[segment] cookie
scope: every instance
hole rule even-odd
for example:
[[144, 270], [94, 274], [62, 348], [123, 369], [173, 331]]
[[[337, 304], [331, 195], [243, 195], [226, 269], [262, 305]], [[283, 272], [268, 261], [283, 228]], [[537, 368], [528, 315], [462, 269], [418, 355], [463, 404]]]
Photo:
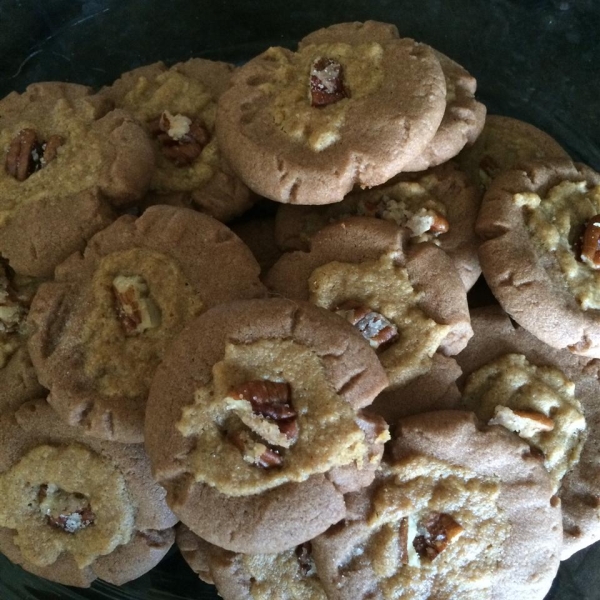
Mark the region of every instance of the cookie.
[[29, 332], [26, 320], [30, 304], [39, 282], [23, 276], [16, 275], [7, 265], [0, 263], [0, 414], [13, 411], [26, 401], [34, 399], [44, 395], [44, 390], [38, 381], [37, 376], [32, 364], [27, 347]]
[[484, 239], [479, 249], [480, 261], [487, 283], [502, 306], [518, 323], [547, 344], [586, 356], [600, 357], [600, 295], [598, 291], [600, 258], [596, 258], [599, 226], [594, 223], [600, 211], [600, 175], [583, 165], [576, 165], [567, 160], [542, 163], [529, 163], [520, 169], [507, 172], [495, 179], [485, 196], [476, 226], [477, 233]]
[[441, 164], [454, 157], [466, 146], [472, 145], [478, 137], [483, 129], [486, 115], [486, 107], [475, 99], [475, 93], [477, 85], [476, 79], [467, 72], [463, 67], [440, 52], [434, 51], [443, 71], [446, 83], [446, 108], [440, 125], [434, 137], [422, 153], [405, 166], [404, 171], [421, 171]]
[[465, 347], [471, 334], [465, 289], [449, 257], [433, 244], [424, 243], [409, 246], [407, 230], [386, 221], [365, 217], [349, 217], [318, 232], [312, 239], [310, 252], [295, 252], [284, 255], [274, 266], [265, 279], [267, 286], [277, 293], [296, 300], [306, 300], [336, 313], [356, 326], [376, 350], [390, 380], [390, 387], [398, 387], [427, 372], [432, 367], [432, 358], [437, 351], [447, 355], [455, 354]]
[[208, 543], [195, 535], [184, 526], [179, 526], [176, 539], [184, 558], [193, 570], [205, 581], [208, 573], [209, 582], [214, 583], [220, 596], [225, 600], [256, 600], [276, 596], [282, 600], [298, 600], [306, 598], [312, 600], [328, 600], [317, 574], [311, 551], [311, 544], [308, 542], [278, 554], [249, 554], [233, 553]]
[[111, 86], [102, 90], [100, 96], [108, 98], [118, 106], [132, 114], [141, 122], [152, 139], [156, 158], [156, 167], [144, 205], [167, 204], [197, 209], [224, 222], [245, 212], [254, 202], [249, 190], [233, 173], [219, 151], [214, 130], [217, 100], [228, 87], [234, 66], [226, 63], [195, 58], [168, 68], [161, 62], [138, 68], [124, 74]]
[[463, 373], [455, 359], [436, 352], [432, 357], [430, 369], [401, 386], [383, 392], [377, 396], [372, 405], [371, 410], [384, 418], [387, 423], [393, 428], [399, 419], [408, 416], [436, 410], [452, 409], [458, 406], [461, 396], [456, 382]]
[[146, 401], [151, 378], [172, 340], [189, 321], [212, 306], [234, 299], [262, 296], [264, 289], [258, 279], [259, 267], [248, 249], [227, 227], [212, 218], [195, 211], [164, 206], [149, 208], [139, 219], [129, 215], [122, 216], [109, 227], [94, 236], [83, 253], [76, 253], [57, 268], [55, 281], [41, 286], [32, 304], [29, 321], [33, 329], [29, 344], [32, 359], [43, 385], [50, 390], [49, 402], [69, 424], [83, 428], [89, 435], [122, 442], [141, 442]]
[[472, 181], [483, 188], [487, 189], [495, 177], [507, 170], [511, 170], [522, 162], [534, 160], [561, 159], [570, 159], [569, 155], [551, 136], [527, 122], [508, 117], [496, 115], [488, 115], [483, 130], [475, 143], [461, 152], [457, 158], [457, 162], [469, 175]]
[[140, 576], [156, 565], [173, 544], [176, 519], [166, 505], [164, 490], [152, 480], [149, 462], [141, 445], [126, 445], [87, 438], [78, 430], [64, 424], [44, 400], [27, 402], [14, 413], [0, 414], [0, 488], [3, 500], [0, 510], [0, 549], [10, 560], [36, 575], [67, 585], [86, 587], [97, 578], [119, 585]]
[[301, 41], [297, 52], [277, 47], [271, 48], [239, 68], [232, 78], [232, 85], [219, 99], [216, 125], [219, 144], [232, 167], [256, 193], [276, 201], [295, 204], [326, 204], [340, 201], [355, 185], [370, 186], [382, 184], [403, 169], [410, 160], [422, 152], [434, 136], [444, 114], [446, 91], [444, 76], [438, 60], [431, 48], [408, 39], [399, 39], [396, 27], [371, 21], [366, 23], [346, 23], [316, 32]]
[[474, 411], [485, 421], [493, 420], [518, 433], [543, 459], [562, 504], [564, 536], [562, 559], [600, 539], [600, 509], [592, 499], [600, 495], [600, 480], [596, 468], [599, 442], [599, 413], [597, 399], [600, 393], [598, 377], [598, 363], [546, 345], [515, 323], [496, 306], [472, 311], [472, 323], [475, 334], [468, 346], [457, 358], [464, 372], [460, 388], [464, 390], [463, 406]]
[[150, 393], [146, 418], [145, 444], [158, 482], [167, 489], [169, 506], [192, 531], [211, 543], [231, 551], [249, 553], [277, 553], [307, 541], [345, 516], [343, 495], [370, 483], [383, 452], [383, 442], [388, 438], [386, 425], [380, 417], [372, 417], [363, 411], [388, 382], [373, 350], [350, 325], [328, 312], [308, 304], [280, 299], [241, 301], [218, 306], [205, 313], [180, 334], [155, 374]]
[[400, 175], [387, 184], [365, 191], [355, 191], [347, 195], [341, 202], [324, 207], [282, 205], [277, 213], [275, 228], [276, 243], [284, 250], [308, 250], [312, 236], [320, 229], [330, 223], [352, 215], [371, 216], [395, 223], [408, 229], [412, 244], [427, 241], [435, 243], [451, 257], [467, 290], [473, 286], [481, 272], [477, 255], [478, 240], [474, 228], [481, 200], [481, 194], [469, 181], [468, 177], [451, 162], [422, 173]]
[[500, 427], [481, 428], [471, 413], [456, 411], [439, 411], [400, 420], [396, 440], [391, 442], [390, 465], [382, 465], [381, 475], [368, 490], [353, 495], [348, 500], [348, 514], [343, 522], [313, 540], [312, 549], [317, 571], [330, 600], [353, 599], [382, 600], [386, 598], [481, 598], [542, 600], [558, 568], [561, 539], [560, 502], [553, 499], [548, 477], [542, 466], [529, 452], [529, 446]]
[[30, 85], [23, 94], [12, 93], [0, 101], [0, 147], [4, 148], [3, 167], [0, 171], [0, 211], [2, 216], [0, 230], [0, 253], [18, 273], [38, 277], [50, 277], [55, 266], [75, 251], [82, 249], [87, 239], [114, 219], [113, 207], [125, 205], [141, 198], [148, 186], [154, 161], [149, 139], [143, 130], [131, 116], [120, 110], [110, 111], [110, 104], [91, 95], [91, 89], [81, 85], [61, 83], [41, 83]]

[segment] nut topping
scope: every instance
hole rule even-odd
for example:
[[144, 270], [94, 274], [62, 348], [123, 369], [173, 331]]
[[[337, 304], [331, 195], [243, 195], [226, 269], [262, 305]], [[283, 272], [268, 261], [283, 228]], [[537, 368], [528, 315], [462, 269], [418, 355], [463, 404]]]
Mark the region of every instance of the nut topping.
[[93, 524], [95, 517], [88, 500], [83, 494], [75, 493], [68, 493], [52, 484], [41, 485], [38, 495], [39, 507], [41, 512], [46, 518], [48, 524], [67, 533], [73, 534]]
[[340, 63], [330, 58], [323, 57], [319, 57], [312, 64], [310, 75], [310, 86], [311, 106], [316, 107], [323, 107], [337, 102], [350, 96], [344, 85], [343, 78], [343, 68]]
[[121, 324], [126, 336], [132, 336], [140, 334], [149, 329], [159, 326], [161, 321], [160, 310], [150, 297], [148, 287], [144, 279], [140, 275], [127, 276], [119, 275], [113, 279], [112, 289], [115, 300], [115, 309], [117, 317]]
[[600, 215], [596, 215], [586, 223], [585, 230], [582, 236], [581, 243], [580, 260], [594, 269], [600, 269]]
[[[265, 380], [251, 380], [230, 390], [228, 397], [233, 401], [233, 405], [243, 423], [250, 428], [250, 432], [244, 432], [243, 440], [237, 439], [232, 440], [242, 453], [245, 460], [266, 468], [281, 465], [283, 460], [279, 451], [269, 447], [267, 443], [288, 448], [297, 441], [298, 435], [297, 413], [291, 404], [291, 390], [288, 383], [276, 382]], [[252, 432], [261, 438], [260, 442], [255, 441], [251, 436]], [[248, 414], [246, 407], [249, 403], [252, 414]]]
[[540, 412], [516, 409], [511, 409], [504, 406], [496, 406], [495, 411], [495, 415], [488, 423], [492, 425], [501, 425], [510, 431], [518, 433], [521, 438], [530, 438], [540, 433], [554, 430], [554, 420]]
[[265, 444], [254, 440], [249, 431], [229, 431], [226, 438], [233, 443], [240, 451], [245, 461], [265, 469], [281, 466], [283, 462], [283, 459], [277, 450], [269, 447]]
[[433, 513], [428, 519], [419, 523], [416, 530], [421, 534], [414, 538], [413, 545], [417, 553], [423, 558], [427, 558], [433, 560], [454, 540], [461, 536], [464, 531], [463, 527], [454, 520], [450, 515], [443, 513]]
[[204, 148], [210, 142], [210, 135], [204, 124], [198, 120], [193, 120], [182, 114], [173, 115], [165, 110], [158, 118], [150, 122], [151, 133], [156, 137], [160, 144], [163, 155], [177, 165], [181, 167], [191, 165], [201, 154]]
[[295, 552], [298, 561], [301, 574], [305, 577], [313, 576], [316, 572], [316, 567], [312, 555], [312, 546], [311, 542], [306, 542], [296, 547]]
[[381, 314], [372, 310], [365, 306], [350, 301], [344, 303], [335, 309], [335, 313], [339, 315], [355, 326], [367, 341], [368, 341], [372, 348], [377, 349], [396, 340], [399, 334], [396, 326]]
[[63, 141], [61, 137], [57, 135], [53, 135], [45, 142], [39, 141], [35, 130], [28, 128], [20, 131], [16, 137], [11, 141], [6, 157], [5, 164], [5, 169], [7, 173], [19, 181], [25, 181], [30, 175], [44, 167], [56, 157], [58, 147], [62, 145]]

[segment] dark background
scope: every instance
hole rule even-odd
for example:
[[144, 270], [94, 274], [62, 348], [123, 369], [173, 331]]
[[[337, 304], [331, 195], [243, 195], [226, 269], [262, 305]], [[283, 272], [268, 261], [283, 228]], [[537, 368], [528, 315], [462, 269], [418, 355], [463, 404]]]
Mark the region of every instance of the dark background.
[[[600, 1], [590, 0], [370, 0], [290, 0], [286, 2], [238, 0], [0, 0], [0, 98], [13, 90], [22, 91], [31, 81], [60, 80], [99, 86], [109, 84], [124, 71], [159, 60], [172, 63], [195, 56], [241, 63], [273, 44], [293, 48], [299, 39], [314, 29], [343, 21], [374, 19], [395, 23], [402, 34], [426, 42], [465, 66], [479, 80], [479, 96], [491, 113], [508, 115], [531, 122], [554, 136], [572, 156], [600, 171]], [[0, 600], [138, 599], [161, 600], [185, 598], [217, 598], [211, 588], [200, 583], [174, 551], [154, 572], [120, 589], [98, 583], [89, 591], [71, 590], [30, 577], [0, 556]], [[584, 550], [563, 565], [548, 600], [600, 600], [600, 546]]]

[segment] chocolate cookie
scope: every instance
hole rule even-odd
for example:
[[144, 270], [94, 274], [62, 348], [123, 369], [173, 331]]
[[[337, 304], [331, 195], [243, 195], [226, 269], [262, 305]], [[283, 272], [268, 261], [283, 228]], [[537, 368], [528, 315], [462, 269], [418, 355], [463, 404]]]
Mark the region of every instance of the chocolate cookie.
[[186, 561], [202, 580], [215, 584], [220, 596], [225, 600], [255, 600], [276, 597], [280, 600], [327, 600], [313, 561], [310, 541], [278, 554], [249, 554], [233, 553], [208, 543], [197, 536], [184, 526], [180, 526], [177, 531], [176, 541]]
[[220, 153], [214, 131], [217, 100], [228, 87], [234, 66], [226, 63], [195, 58], [168, 68], [161, 62], [139, 68], [124, 74], [112, 86], [101, 91], [100, 96], [107, 97], [119, 107], [125, 109], [139, 119], [154, 142], [156, 165], [150, 186], [150, 193], [143, 205], [168, 204], [197, 209], [222, 221], [226, 221], [244, 212], [252, 205], [253, 199], [249, 190], [232, 172]]
[[540, 456], [551, 475], [554, 487], [562, 503], [564, 538], [562, 559], [600, 539], [600, 509], [593, 499], [600, 496], [600, 478], [597, 471], [598, 448], [600, 436], [600, 414], [597, 400], [600, 395], [600, 384], [598, 380], [598, 363], [546, 345], [512, 321], [496, 306], [472, 311], [472, 323], [475, 334], [467, 347], [457, 358], [464, 372], [461, 388], [464, 388], [463, 406], [476, 412], [483, 420], [496, 422], [519, 434]]
[[411, 243], [427, 241], [435, 243], [451, 257], [467, 290], [473, 286], [481, 272], [477, 255], [478, 238], [475, 234], [474, 227], [482, 195], [469, 181], [468, 177], [451, 162], [422, 173], [414, 174], [402, 174], [389, 183], [366, 191], [354, 191], [338, 203], [324, 207], [283, 205], [279, 208], [276, 218], [275, 233], [277, 244], [284, 250], [309, 250], [311, 237], [320, 229], [328, 224], [353, 215], [371, 216], [395, 223], [408, 229]]
[[127, 445], [90, 439], [82, 435], [80, 431], [64, 424], [44, 400], [27, 402], [15, 413], [0, 414], [0, 489], [3, 501], [0, 507], [0, 549], [10, 560], [36, 575], [68, 585], [86, 587], [97, 578], [119, 585], [142, 575], [157, 564], [174, 542], [173, 526], [177, 520], [165, 504], [165, 491], [152, 480], [149, 461], [140, 445]]
[[596, 222], [600, 213], [600, 175], [583, 165], [575, 165], [569, 161], [555, 161], [544, 163], [529, 163], [520, 169], [506, 172], [495, 180], [485, 196], [475, 229], [484, 240], [479, 249], [482, 270], [493, 293], [505, 310], [521, 325], [547, 344], [586, 356], [600, 357], [600, 255], [597, 250], [600, 227]]
[[530, 124], [513, 118], [496, 115], [488, 115], [482, 132], [473, 146], [462, 151], [457, 158], [457, 162], [469, 175], [472, 181], [484, 188], [488, 188], [495, 177], [507, 170], [511, 170], [522, 162], [534, 160], [561, 159], [570, 159], [569, 155], [551, 136]]
[[38, 381], [37, 376], [32, 364], [27, 347], [29, 332], [26, 319], [30, 304], [39, 282], [30, 278], [16, 275], [8, 266], [0, 262], [0, 414], [13, 411], [26, 401], [34, 399], [44, 395], [44, 390]]
[[49, 402], [69, 424], [82, 427], [92, 436], [124, 442], [142, 442], [146, 399], [151, 379], [170, 343], [189, 321], [210, 307], [232, 299], [262, 296], [264, 289], [258, 279], [259, 267], [248, 249], [228, 228], [210, 217], [194, 211], [163, 206], [149, 208], [139, 219], [127, 214], [91, 239], [84, 254], [76, 253], [56, 269], [56, 281], [41, 286], [32, 304], [30, 321], [33, 331], [30, 341], [30, 352], [41, 381], [50, 391]]
[[191, 530], [213, 544], [235, 552], [276, 553], [306, 542], [345, 515], [343, 495], [370, 483], [383, 452], [383, 443], [388, 437], [385, 422], [362, 411], [388, 382], [373, 350], [351, 326], [330, 313], [309, 304], [279, 299], [238, 301], [211, 309], [182, 332], [157, 370], [148, 401], [145, 441], [156, 479], [167, 489], [169, 505]]
[[446, 82], [446, 109], [439, 127], [434, 137], [422, 153], [405, 166], [404, 171], [421, 171], [443, 163], [457, 155], [464, 147], [472, 145], [478, 137], [483, 129], [486, 115], [486, 107], [475, 99], [475, 93], [477, 85], [476, 79], [472, 76], [461, 66], [440, 52], [435, 51], [443, 71]]
[[139, 199], [148, 187], [154, 161], [149, 139], [137, 122], [125, 112], [117, 110], [110, 111], [110, 104], [91, 95], [90, 88], [74, 84], [42, 83], [30, 85], [23, 94], [12, 93], [0, 102], [0, 147], [5, 149], [4, 168], [0, 170], [0, 209], [2, 216], [0, 231], [0, 253], [18, 273], [39, 277], [50, 277], [54, 267], [74, 251], [82, 249], [87, 239], [115, 218], [111, 206], [120, 206]]
[[432, 358], [437, 351], [451, 356], [465, 347], [471, 334], [465, 289], [449, 257], [435, 245], [426, 243], [409, 246], [407, 230], [398, 228], [395, 224], [367, 217], [349, 217], [318, 232], [312, 239], [310, 252], [295, 252], [284, 255], [264, 278], [268, 286], [277, 293], [296, 300], [306, 300], [334, 312], [354, 324], [376, 350], [390, 380], [390, 387], [398, 387], [427, 372], [432, 367]]
[[553, 497], [547, 474], [522, 441], [499, 427], [480, 428], [471, 412], [441, 411], [407, 418], [400, 421], [396, 440], [392, 441], [389, 466], [383, 464], [380, 476], [368, 490], [352, 495], [348, 500], [348, 513], [344, 521], [312, 541], [314, 561], [328, 599], [381, 600], [389, 598], [479, 598], [541, 600], [549, 589], [558, 568], [561, 539], [560, 503]]
[[407, 163], [422, 152], [433, 137], [441, 121], [445, 107], [446, 88], [443, 72], [432, 49], [409, 39], [399, 39], [396, 27], [371, 21], [366, 23], [347, 23], [320, 30], [302, 40], [296, 53], [277, 47], [271, 48], [242, 66], [232, 77], [232, 87], [220, 97], [217, 116], [217, 134], [222, 151], [241, 178], [257, 193], [280, 202], [298, 204], [326, 204], [340, 201], [355, 185], [370, 186], [382, 184], [403, 169]]

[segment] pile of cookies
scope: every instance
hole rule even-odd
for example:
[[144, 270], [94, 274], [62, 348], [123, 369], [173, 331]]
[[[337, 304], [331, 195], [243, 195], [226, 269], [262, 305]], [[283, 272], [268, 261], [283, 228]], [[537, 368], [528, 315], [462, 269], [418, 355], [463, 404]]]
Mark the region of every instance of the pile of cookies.
[[[0, 100], [0, 146], [5, 154], [0, 183], [0, 552], [32, 573], [68, 585], [87, 587], [96, 578], [120, 585], [152, 569], [176, 541], [190, 567], [227, 600], [256, 599], [520, 598], [543, 599], [562, 560], [600, 538], [599, 428], [600, 288], [600, 175], [572, 161], [556, 142], [529, 124], [492, 115], [475, 98], [476, 80], [458, 64], [430, 47], [399, 36], [394, 25], [368, 22], [338, 24], [306, 36], [295, 51], [272, 47], [240, 68], [197, 58], [168, 68], [161, 63], [136, 69], [100, 91], [65, 83], [40, 83]], [[478, 285], [482, 271], [498, 304], [480, 307]]]

